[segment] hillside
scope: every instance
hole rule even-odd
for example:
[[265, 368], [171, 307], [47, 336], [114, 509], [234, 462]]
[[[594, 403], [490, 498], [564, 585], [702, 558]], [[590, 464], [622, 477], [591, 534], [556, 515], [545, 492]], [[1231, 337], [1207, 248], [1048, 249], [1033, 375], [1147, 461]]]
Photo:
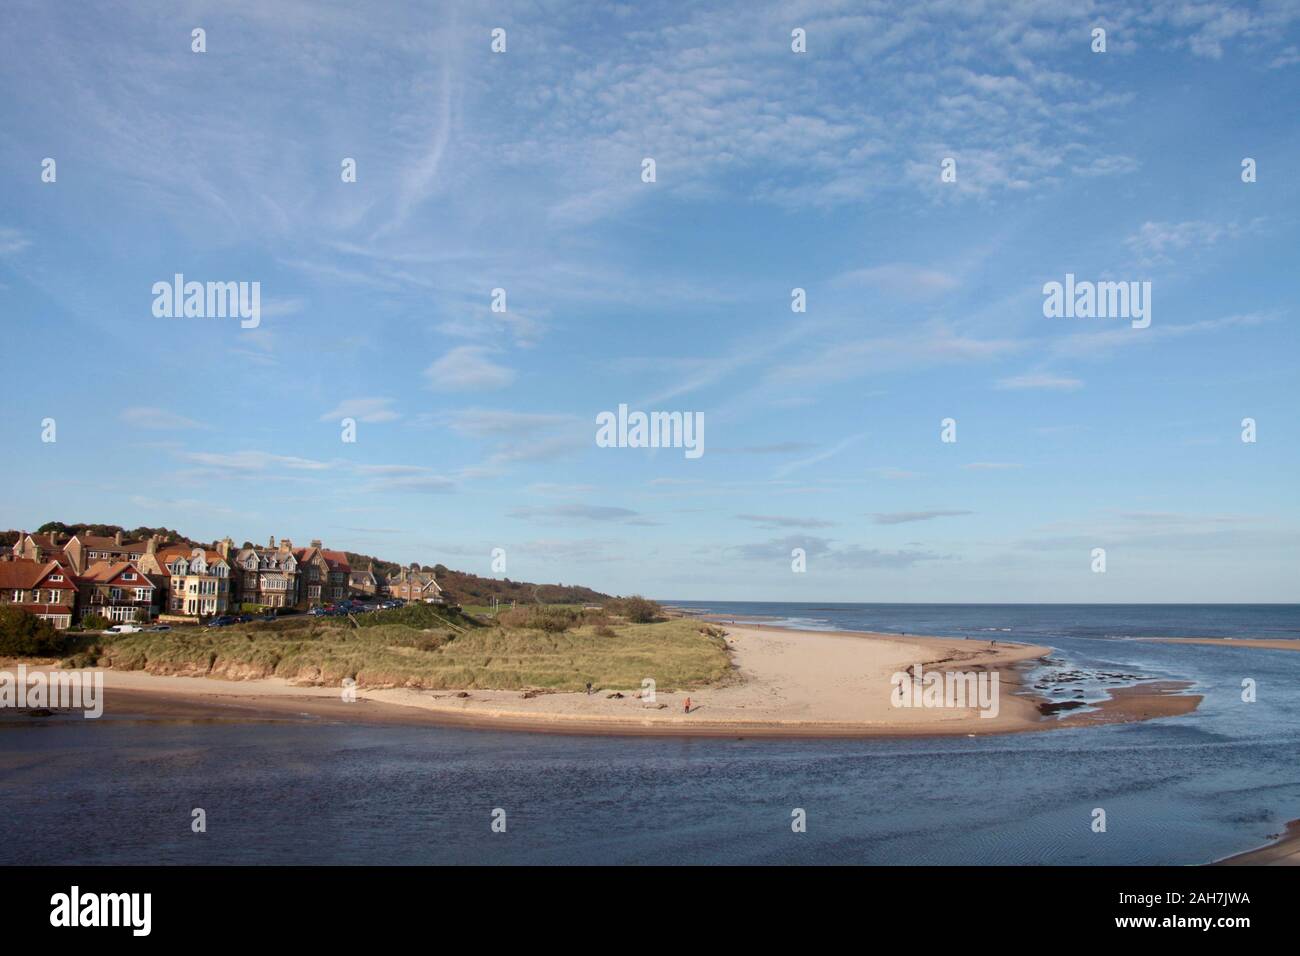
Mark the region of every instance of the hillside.
[[[450, 569], [441, 564], [420, 566], [420, 570], [433, 571], [439, 585], [451, 601], [463, 605], [487, 605], [495, 597], [500, 603], [585, 604], [598, 604], [610, 596], [583, 586], [544, 584], [489, 578]], [[402, 565], [364, 554], [344, 552], [354, 570], [367, 568], [372, 565], [375, 571], [390, 575], [396, 573]]]

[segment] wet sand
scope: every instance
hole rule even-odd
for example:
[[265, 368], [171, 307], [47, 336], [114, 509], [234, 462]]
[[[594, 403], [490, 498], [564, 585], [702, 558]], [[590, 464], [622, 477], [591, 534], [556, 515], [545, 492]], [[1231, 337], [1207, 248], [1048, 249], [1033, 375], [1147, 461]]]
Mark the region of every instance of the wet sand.
[[1231, 866], [1291, 866], [1300, 865], [1300, 820], [1294, 820], [1287, 824], [1286, 830], [1270, 845], [1216, 861], [1214, 865]]

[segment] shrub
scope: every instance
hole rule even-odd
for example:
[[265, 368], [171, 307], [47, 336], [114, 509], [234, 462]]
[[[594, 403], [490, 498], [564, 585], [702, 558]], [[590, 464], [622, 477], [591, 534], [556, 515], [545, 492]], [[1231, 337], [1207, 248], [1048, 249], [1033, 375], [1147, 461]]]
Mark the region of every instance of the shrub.
[[104, 616], [94, 613], [88, 613], [82, 617], [80, 624], [84, 630], [92, 630], [101, 631], [109, 627], [111, 622]]
[[662, 607], [655, 602], [638, 595], [628, 597], [612, 599], [604, 603], [604, 608], [611, 613], [619, 615], [633, 623], [650, 623], [665, 619]]
[[524, 607], [518, 607], [498, 614], [496, 620], [505, 627], [539, 630], [549, 633], [560, 633], [580, 624], [582, 616], [580, 612], [570, 608], [533, 605]]
[[47, 621], [13, 606], [0, 609], [0, 655], [43, 657], [61, 656], [70, 644], [68, 637], [56, 629]]
[[359, 627], [364, 628], [398, 624], [421, 629], [443, 629], [449, 624], [461, 627], [471, 627], [480, 626], [478, 622], [456, 609], [436, 604], [412, 603], [399, 608], [356, 615], [356, 621]]

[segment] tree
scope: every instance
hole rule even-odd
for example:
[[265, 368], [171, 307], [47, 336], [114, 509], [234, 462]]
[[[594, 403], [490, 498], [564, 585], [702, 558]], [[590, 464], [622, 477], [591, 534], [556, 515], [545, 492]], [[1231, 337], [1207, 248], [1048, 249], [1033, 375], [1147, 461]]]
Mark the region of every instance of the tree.
[[67, 636], [57, 630], [46, 620], [14, 607], [0, 608], [0, 655], [43, 657], [62, 655], [68, 643]]

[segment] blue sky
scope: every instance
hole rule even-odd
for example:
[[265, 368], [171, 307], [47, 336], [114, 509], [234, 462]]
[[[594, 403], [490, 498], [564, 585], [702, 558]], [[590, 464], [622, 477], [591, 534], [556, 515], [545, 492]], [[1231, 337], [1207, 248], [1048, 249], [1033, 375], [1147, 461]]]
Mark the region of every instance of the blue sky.
[[[96, 12], [22, 0], [8, 6], [0, 47], [0, 292], [8, 399], [0, 424], [7, 476], [0, 528], [79, 520], [174, 526], [196, 537], [264, 540], [268, 534], [489, 574], [491, 549], [505, 548], [508, 576], [670, 598], [877, 601], [1296, 601], [1299, 550], [1296, 289], [1300, 5], [1292, 3], [1059, 3], [415, 4], [380, 14], [352, 4], [234, 2], [113, 5]], [[705, 414], [705, 453], [595, 446], [595, 415], [618, 407]], [[151, 286], [180, 272], [193, 281], [260, 281], [262, 321], [153, 317]], [[1078, 279], [1152, 282], [1152, 320], [1044, 318], [1042, 285]], [[341, 418], [357, 419], [357, 442], [341, 442]], [[1091, 53], [1092, 28], [1107, 29], [1107, 52]], [[807, 30], [807, 54], [790, 51], [793, 28]], [[1242, 418], [1258, 421], [1257, 442], [1240, 441]], [[807, 289], [807, 313], [790, 311], [794, 287]], [[1257, 161], [1258, 182], [1241, 182], [1242, 158]], [[1107, 549], [1107, 573], [1090, 570], [1094, 547]], [[506, 289], [507, 313], [490, 311], [492, 289]], [[945, 417], [957, 419], [957, 442], [939, 441]], [[956, 159], [957, 181], [940, 182], [942, 158]], [[57, 160], [57, 182], [41, 182], [43, 158]], [[341, 182], [343, 158], [357, 160], [357, 182]], [[191, 52], [193, 28], [206, 30], [207, 53]], [[791, 571], [793, 547], [806, 550], [807, 572]], [[40, 441], [45, 417], [57, 421], [57, 442]], [[489, 49], [495, 27], [506, 30], [506, 53]], [[656, 182], [641, 182], [643, 158], [656, 160]]]

